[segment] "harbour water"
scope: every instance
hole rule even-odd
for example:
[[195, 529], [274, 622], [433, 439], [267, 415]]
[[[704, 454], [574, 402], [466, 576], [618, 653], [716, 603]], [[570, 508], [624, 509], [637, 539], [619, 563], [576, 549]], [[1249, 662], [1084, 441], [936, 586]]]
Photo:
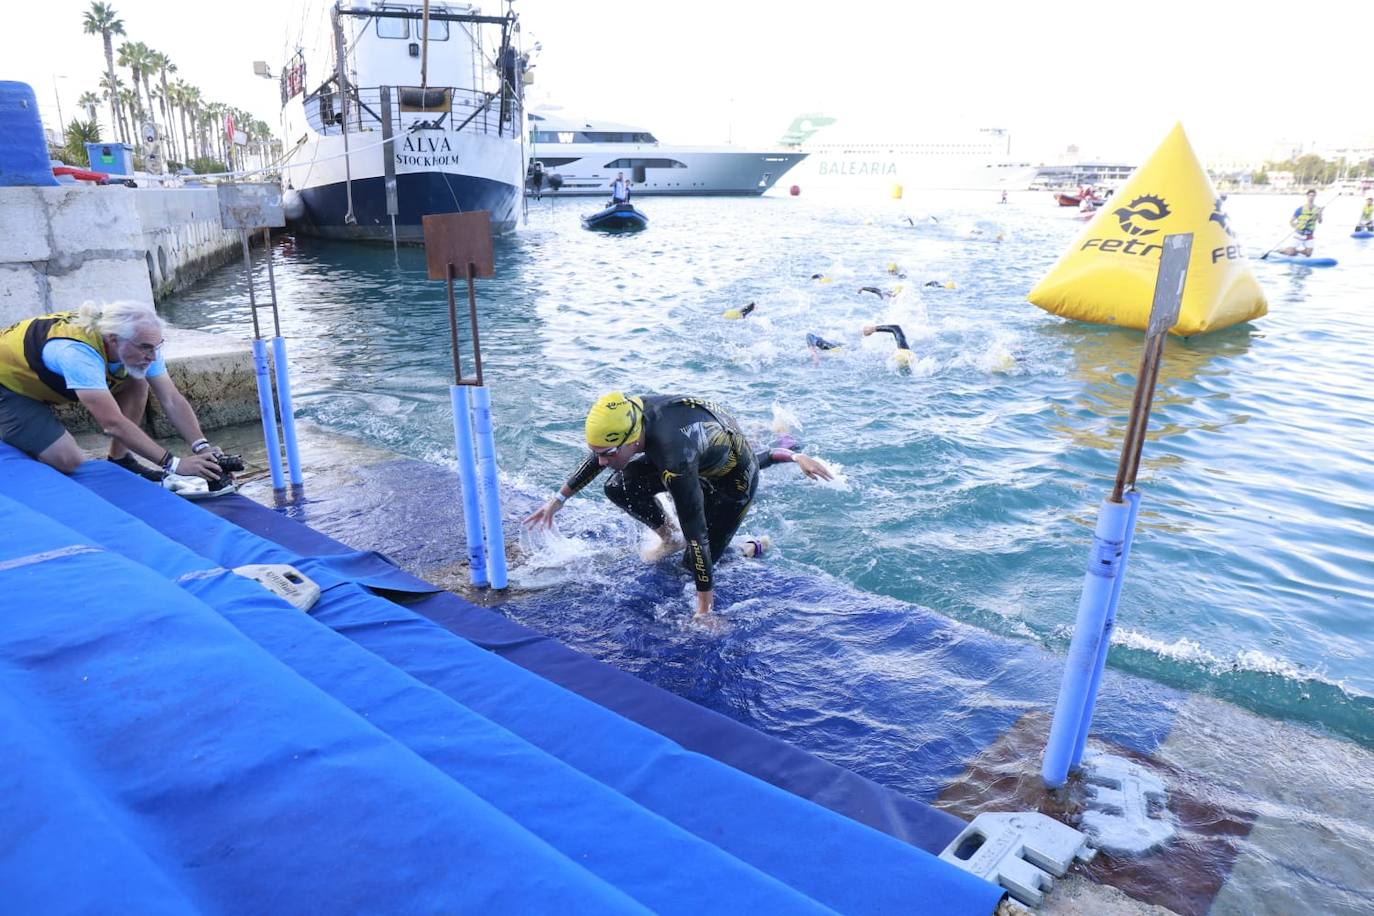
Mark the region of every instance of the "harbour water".
[[[1062, 651], [1069, 636], [1097, 504], [1110, 490], [1142, 342], [1139, 333], [1060, 321], [1025, 303], [1025, 295], [1083, 225], [1043, 194], [1019, 194], [1000, 207], [992, 194], [948, 193], [901, 201], [798, 198], [645, 200], [649, 232], [612, 238], [580, 229], [588, 201], [532, 201], [527, 226], [497, 242], [497, 278], [479, 282], [484, 367], [493, 398], [509, 525], [556, 487], [580, 459], [582, 415], [602, 391], [698, 393], [725, 402], [761, 443], [781, 424], [839, 472], [835, 485], [814, 485], [788, 466], [767, 470], [743, 532], [771, 535], [773, 567], [822, 574], [837, 591], [775, 634], [823, 654], [839, 641], [881, 682], [904, 606], [917, 605], [986, 630]], [[1301, 721], [1374, 748], [1374, 506], [1368, 497], [1374, 418], [1374, 246], [1347, 238], [1356, 206], [1332, 206], [1317, 252], [1342, 260], [1334, 270], [1257, 263], [1271, 315], [1215, 335], [1168, 341], [1140, 477], [1145, 500], [1109, 664], [1183, 690], [1219, 696], [1269, 716]], [[274, 246], [284, 334], [290, 338], [299, 417], [436, 465], [452, 462], [447, 311], [442, 285], [426, 280], [421, 250], [284, 238]], [[702, 654], [730, 657], [730, 629], [753, 632], [760, 621], [797, 613], [786, 596], [765, 597], [742, 585], [754, 566], [726, 563], [717, 594], [724, 632], [706, 635], [689, 627], [685, 576], [629, 628], [605, 615], [605, 595], [638, 582], [637, 533], [592, 487], [559, 515], [562, 537], [521, 536], [511, 578], [520, 590], [554, 591], [584, 612], [557, 620], [534, 620], [530, 603], [512, 602], [513, 616], [690, 696], [711, 690]], [[243, 334], [251, 327], [241, 272], [229, 267], [162, 310], [178, 326]], [[842, 762], [904, 789], [895, 761], [874, 759], [867, 736], [893, 726], [853, 708], [812, 708], [814, 730], [847, 724], [820, 743], [842, 744], [848, 731], [868, 750]], [[1233, 196], [1227, 207], [1247, 249], [1261, 251], [1280, 236], [1293, 205], [1283, 198]], [[838, 594], [880, 595], [889, 629], [851, 634]], [[894, 370], [888, 336], [860, 337], [861, 324], [899, 322], [918, 358], [908, 375]], [[799, 692], [819, 691], [832, 669], [799, 657], [769, 670]], [[814, 363], [803, 341], [809, 331], [846, 346]], [[793, 648], [754, 639], [742, 667]], [[744, 321], [722, 320], [721, 312], [755, 301], [758, 309]], [[806, 746], [804, 721], [772, 728]], [[903, 286], [891, 300], [857, 290]]]

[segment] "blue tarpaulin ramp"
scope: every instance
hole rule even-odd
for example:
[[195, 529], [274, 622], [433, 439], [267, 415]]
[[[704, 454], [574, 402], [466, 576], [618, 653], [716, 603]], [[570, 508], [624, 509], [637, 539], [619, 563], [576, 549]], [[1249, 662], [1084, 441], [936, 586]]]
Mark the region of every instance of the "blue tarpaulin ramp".
[[[491, 653], [363, 587], [422, 591], [426, 586], [366, 554], [305, 559], [101, 461], [68, 478], [0, 444], [0, 507], [7, 537], [0, 541], [0, 805], [8, 837], [0, 846], [0, 886], [14, 911], [261, 912], [463, 911], [876, 912], [989, 913], [1002, 891], [919, 850], [694, 752]], [[248, 562], [291, 562], [323, 586], [321, 602], [307, 615], [228, 569]]]

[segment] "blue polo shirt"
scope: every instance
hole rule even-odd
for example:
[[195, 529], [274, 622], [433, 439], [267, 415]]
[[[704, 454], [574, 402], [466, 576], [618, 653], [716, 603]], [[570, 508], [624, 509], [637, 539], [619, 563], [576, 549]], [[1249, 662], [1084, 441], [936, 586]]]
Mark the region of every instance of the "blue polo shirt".
[[[49, 340], [43, 347], [42, 358], [45, 365], [50, 371], [62, 375], [71, 389], [107, 389], [106, 368], [98, 351], [84, 342], [68, 339]], [[166, 373], [166, 369], [163, 354], [160, 349], [157, 356], [146, 372], [147, 379]], [[122, 368], [122, 362], [109, 362], [108, 367], [111, 374]]]

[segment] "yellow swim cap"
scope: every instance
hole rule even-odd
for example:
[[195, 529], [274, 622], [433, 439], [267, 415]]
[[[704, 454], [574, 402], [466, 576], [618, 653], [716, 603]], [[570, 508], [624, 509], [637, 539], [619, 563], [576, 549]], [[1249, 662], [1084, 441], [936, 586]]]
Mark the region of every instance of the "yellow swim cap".
[[908, 368], [915, 359], [915, 353], [908, 349], [898, 349], [894, 351], [894, 360], [899, 367]]
[[585, 437], [589, 446], [600, 448], [623, 445], [638, 438], [643, 428], [643, 403], [641, 399], [627, 396], [621, 392], [611, 392], [599, 398], [589, 411], [585, 423]]
[[894, 262], [890, 262], [887, 266], [887, 272], [891, 274], [895, 274], [900, 272], [900, 268], [898, 264]]
[[744, 317], [742, 313], [739, 309], [732, 309], [725, 310], [722, 314], [723, 319], [741, 319]]
[[956, 285], [954, 281], [947, 281], [943, 287], [948, 290], [952, 290], [956, 289]]

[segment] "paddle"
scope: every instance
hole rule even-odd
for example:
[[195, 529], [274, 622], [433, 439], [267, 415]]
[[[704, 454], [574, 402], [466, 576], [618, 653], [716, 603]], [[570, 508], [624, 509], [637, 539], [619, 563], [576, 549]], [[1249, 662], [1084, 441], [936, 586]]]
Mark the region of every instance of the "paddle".
[[[1293, 234], [1293, 230], [1290, 229], [1279, 241], [1262, 255], [1260, 260], [1266, 260], [1279, 246]], [[1331, 197], [1323, 204], [1317, 207], [1318, 212], [1324, 211], [1325, 207], [1337, 198], [1341, 196], [1343, 192], [1338, 189], [1335, 194]]]

